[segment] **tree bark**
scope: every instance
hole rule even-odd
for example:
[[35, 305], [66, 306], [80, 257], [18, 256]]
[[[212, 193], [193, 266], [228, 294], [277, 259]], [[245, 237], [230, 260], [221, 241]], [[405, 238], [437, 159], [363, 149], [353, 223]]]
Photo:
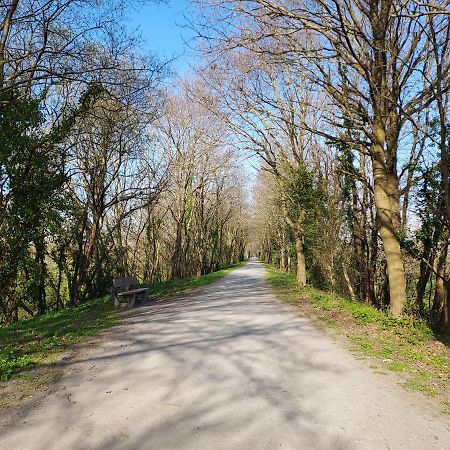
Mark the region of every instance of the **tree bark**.
[[397, 231], [394, 224], [397, 206], [393, 204], [393, 198], [391, 194], [394, 186], [389, 186], [387, 170], [386, 171], [384, 152], [385, 134], [382, 124], [375, 122], [374, 127], [374, 133], [375, 141], [371, 149], [374, 179], [374, 195], [376, 210], [376, 215], [377, 227], [381, 237], [386, 257], [388, 280], [389, 280], [390, 312], [394, 317], [402, 317], [406, 303], [406, 283], [404, 263], [399, 240], [396, 233]]
[[424, 309], [424, 298], [426, 287], [430, 279], [431, 273], [431, 269], [430, 265], [433, 263], [433, 259], [427, 258], [428, 264], [421, 260], [420, 266], [420, 270], [419, 279], [417, 283], [417, 295], [416, 300], [417, 306], [421, 315], [423, 315]]
[[36, 287], [37, 302], [38, 310], [39, 314], [45, 314], [47, 309], [46, 300], [45, 283], [47, 268], [46, 270], [45, 253], [45, 243], [44, 238], [41, 236], [36, 240], [35, 245], [36, 252], [35, 259], [36, 264], [39, 268], [39, 278], [38, 283]]
[[437, 258], [436, 269], [436, 281], [432, 309], [433, 319], [437, 319], [442, 329], [447, 330], [450, 328], [449, 290], [450, 280], [447, 275], [447, 268], [448, 244], [449, 232], [445, 229], [442, 234], [441, 241], [441, 248]]
[[303, 214], [304, 213], [300, 212], [298, 218], [294, 221], [290, 216], [286, 205], [283, 205], [283, 211], [285, 220], [287, 224], [293, 232], [295, 237], [295, 241], [297, 260], [297, 271], [296, 276], [298, 285], [301, 287], [306, 287], [306, 267], [304, 251], [304, 242], [303, 219]]
[[446, 296], [444, 297], [443, 310], [442, 309], [441, 326], [443, 330], [443, 331], [450, 332], [450, 279], [446, 279]]
[[347, 287], [349, 293], [352, 300], [356, 300], [356, 296], [347, 271], [346, 266], [343, 262], [342, 264], [342, 268], [344, 277]]
[[295, 239], [297, 259], [297, 282], [300, 287], [306, 287], [306, 270], [304, 250], [304, 241], [303, 234], [300, 230], [296, 230], [295, 235]]
[[0, 88], [3, 88], [5, 75], [5, 69], [6, 57], [5, 57], [7, 41], [11, 30], [11, 26], [13, 19], [15, 13], [18, 6], [19, 0], [13, 0], [9, 6], [7, 10], [1, 27], [0, 48]]
[[173, 255], [172, 254], [171, 269], [171, 274], [170, 278], [173, 279], [182, 277], [181, 259], [182, 251], [182, 226], [181, 222], [177, 222], [176, 227], [176, 236]]
[[287, 266], [287, 253], [286, 238], [284, 230], [279, 230], [278, 234], [279, 238], [280, 246], [280, 257], [279, 266], [280, 270], [287, 272], [288, 271]]
[[436, 277], [435, 290], [433, 302], [432, 310], [435, 315], [439, 314], [443, 306], [447, 296], [446, 287], [446, 263], [448, 248], [445, 242], [443, 244], [441, 251], [437, 260], [436, 271]]

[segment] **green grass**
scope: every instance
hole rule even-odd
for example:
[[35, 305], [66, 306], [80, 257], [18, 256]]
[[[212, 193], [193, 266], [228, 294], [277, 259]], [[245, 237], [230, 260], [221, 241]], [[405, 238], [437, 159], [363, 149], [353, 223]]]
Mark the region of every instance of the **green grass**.
[[[49, 363], [71, 345], [94, 335], [102, 329], [107, 328], [119, 322], [122, 317], [118, 310], [114, 309], [110, 295], [100, 299], [89, 301], [75, 308], [69, 308], [27, 320], [22, 320], [12, 325], [0, 328], [0, 381], [5, 381], [30, 368]], [[221, 278], [233, 270], [246, 264], [242, 262], [229, 267], [200, 277], [177, 279], [149, 285], [150, 299], [161, 299], [181, 294], [213, 282]]]
[[[438, 393], [438, 392], [435, 388], [424, 383], [419, 380], [416, 380], [412, 379], [414, 380], [409, 380], [405, 383], [404, 384], [405, 387], [409, 389], [421, 392], [431, 397], [435, 397]], [[445, 402], [442, 403], [445, 405]]]
[[182, 278], [144, 285], [149, 288], [149, 297], [152, 299], [160, 299], [180, 295], [194, 289], [211, 283], [223, 277], [232, 271], [246, 264], [246, 261], [235, 264], [229, 267], [204, 275], [198, 277]]
[[53, 312], [33, 319], [23, 320], [6, 327], [0, 327], [0, 380], [5, 381], [25, 369], [49, 362], [73, 343], [81, 341], [96, 334], [100, 330], [111, 326], [120, 320], [120, 314], [113, 309], [111, 298], [107, 296], [100, 299], [89, 301], [75, 308], [68, 308], [57, 312]]
[[398, 372], [402, 372], [406, 370], [407, 370], [407, 366], [405, 363], [401, 362], [395, 362], [387, 365], [387, 369], [391, 371]]
[[294, 304], [300, 303], [302, 299], [302, 291], [297, 285], [296, 281], [296, 277], [292, 274], [283, 272], [267, 264], [264, 264], [266, 271], [266, 281], [270, 284], [277, 295], [280, 298], [284, 301]]
[[347, 337], [350, 349], [359, 357], [369, 358], [388, 371], [397, 372], [405, 379], [403, 385], [408, 388], [420, 391], [429, 396], [441, 395], [444, 405], [448, 396], [450, 381], [450, 357], [448, 349], [448, 341], [441, 335], [438, 341], [432, 330], [423, 322], [404, 319], [396, 319], [371, 306], [310, 287], [299, 289], [294, 275], [285, 273], [271, 266], [266, 264], [266, 279], [281, 300], [297, 305], [308, 315], [324, 326], [336, 329]]

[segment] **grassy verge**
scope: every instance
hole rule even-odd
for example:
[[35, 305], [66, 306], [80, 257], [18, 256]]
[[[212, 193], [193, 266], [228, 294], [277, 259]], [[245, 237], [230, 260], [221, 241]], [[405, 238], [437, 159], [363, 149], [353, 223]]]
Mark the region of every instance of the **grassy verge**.
[[432, 330], [422, 323], [413, 323], [407, 320], [397, 320], [370, 306], [312, 288], [299, 289], [294, 276], [280, 271], [266, 264], [266, 278], [277, 296], [282, 300], [299, 306], [304, 314], [326, 327], [335, 329], [341, 335], [346, 336], [349, 347], [355, 354], [370, 361], [370, 366], [379, 373], [395, 373], [399, 383], [406, 388], [421, 392], [440, 401], [444, 413], [450, 414], [450, 348], [443, 335], [441, 340], [437, 340]]
[[[25, 370], [51, 362], [66, 349], [71, 345], [94, 335], [102, 329], [107, 328], [117, 323], [121, 320], [122, 315], [113, 307], [110, 296], [87, 302], [75, 308], [70, 308], [44, 315], [33, 319], [20, 321], [10, 326], [0, 328], [0, 381], [5, 381], [16, 376]], [[242, 262], [216, 272], [199, 277], [179, 279], [149, 285], [150, 298], [159, 299], [181, 294], [219, 279], [238, 267], [246, 263]]]
[[0, 328], [0, 381], [4, 381], [26, 369], [50, 362], [70, 345], [94, 335], [100, 330], [111, 326], [120, 320], [120, 314], [112, 307], [111, 298], [107, 297], [87, 302], [75, 308], [70, 308], [44, 315], [33, 319], [20, 321], [10, 326]]
[[246, 261], [235, 264], [229, 267], [204, 275], [198, 277], [184, 278], [160, 282], [147, 285], [149, 289], [149, 297], [152, 299], [161, 299], [178, 295], [188, 292], [194, 289], [211, 283], [223, 277], [232, 271], [246, 264]]

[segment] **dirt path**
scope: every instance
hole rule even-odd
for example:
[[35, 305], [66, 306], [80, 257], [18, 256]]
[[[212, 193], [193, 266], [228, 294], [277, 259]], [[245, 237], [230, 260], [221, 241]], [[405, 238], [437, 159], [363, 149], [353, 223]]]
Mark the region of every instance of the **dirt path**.
[[86, 449], [139, 448], [164, 450], [189, 449], [209, 450], [224, 449], [256, 450], [263, 449], [450, 449], [450, 423], [419, 409], [412, 399], [355, 359], [345, 350], [318, 331], [305, 319], [299, 318], [291, 309], [274, 298], [263, 281], [264, 268], [254, 261], [221, 280], [186, 297], [136, 309], [125, 323], [106, 332], [95, 346], [88, 346], [71, 361], [53, 392], [32, 408], [10, 412], [0, 417], [0, 449]]

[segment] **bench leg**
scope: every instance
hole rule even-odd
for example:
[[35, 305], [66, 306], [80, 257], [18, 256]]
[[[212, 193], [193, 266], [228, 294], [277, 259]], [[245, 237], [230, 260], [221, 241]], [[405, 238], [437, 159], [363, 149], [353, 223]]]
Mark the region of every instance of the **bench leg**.
[[129, 299], [128, 305], [130, 308], [134, 307], [136, 298], [136, 294], [132, 294], [134, 295], [130, 296], [130, 301]]

